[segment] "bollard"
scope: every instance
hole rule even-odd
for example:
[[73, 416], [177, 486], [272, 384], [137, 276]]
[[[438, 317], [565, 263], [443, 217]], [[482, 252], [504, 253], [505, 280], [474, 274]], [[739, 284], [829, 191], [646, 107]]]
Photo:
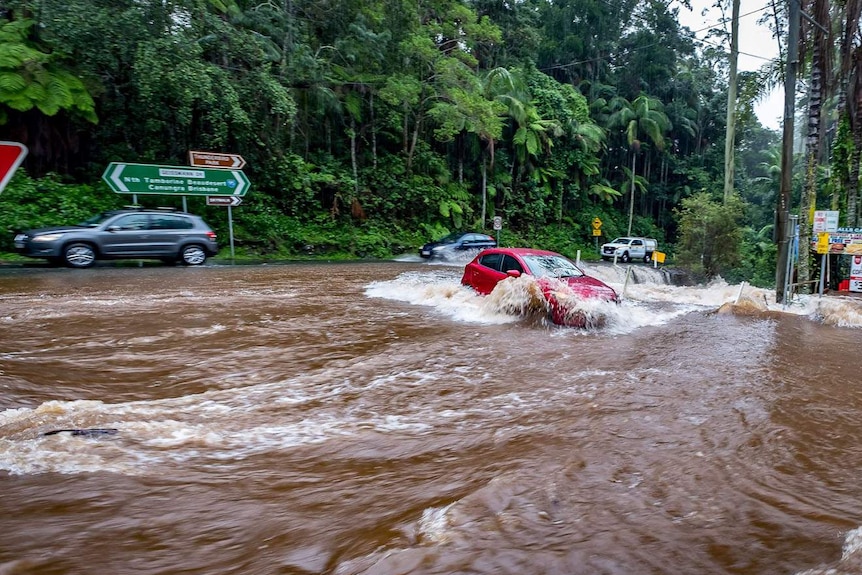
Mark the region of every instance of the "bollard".
[[743, 281], [740, 286], [740, 288], [736, 299], [734, 303], [734, 304], [738, 304], [742, 295], [744, 289], [746, 285], [746, 281]]
[[631, 275], [632, 270], [632, 266], [629, 266], [627, 269], [621, 296], [625, 296], [626, 289]]

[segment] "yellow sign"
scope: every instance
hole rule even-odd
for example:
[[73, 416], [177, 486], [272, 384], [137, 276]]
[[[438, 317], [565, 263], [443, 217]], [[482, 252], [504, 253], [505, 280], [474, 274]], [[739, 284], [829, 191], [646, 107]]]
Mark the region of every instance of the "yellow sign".
[[[592, 225], [595, 231], [602, 227], [602, 221], [597, 217], [595, 217], [592, 221]], [[595, 234], [594, 232], [594, 235], [601, 235], [599, 234]]]
[[821, 254], [827, 254], [830, 250], [829, 233], [825, 232], [819, 232], [817, 235], [816, 253]]
[[595, 236], [601, 236], [602, 234], [600, 229], [599, 228], [595, 228], [594, 230], [593, 228], [592, 235]]
[[665, 263], [666, 254], [662, 252], [657, 251], [653, 251], [652, 257], [656, 262], [661, 264]]

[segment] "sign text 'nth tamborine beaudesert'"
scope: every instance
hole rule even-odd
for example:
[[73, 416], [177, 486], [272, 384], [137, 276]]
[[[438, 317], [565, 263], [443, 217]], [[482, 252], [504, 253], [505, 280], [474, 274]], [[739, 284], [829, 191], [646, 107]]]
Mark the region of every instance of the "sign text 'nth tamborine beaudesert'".
[[115, 193], [182, 195], [244, 196], [250, 187], [250, 182], [241, 170], [209, 169], [190, 167], [112, 162], [101, 177]]

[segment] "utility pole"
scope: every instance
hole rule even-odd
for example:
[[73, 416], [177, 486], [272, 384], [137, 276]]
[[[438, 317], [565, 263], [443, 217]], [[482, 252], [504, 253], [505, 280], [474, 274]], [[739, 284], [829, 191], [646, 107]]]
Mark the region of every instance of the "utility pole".
[[737, 85], [738, 79], [737, 69], [738, 63], [739, 22], [740, 0], [733, 0], [731, 28], [731, 44], [729, 78], [726, 120], [725, 165], [724, 192], [724, 202], [727, 203], [732, 195], [734, 190], [735, 152], [734, 148], [736, 128]]
[[791, 230], [788, 229], [789, 213], [792, 185], [793, 150], [796, 80], [798, 64], [800, 17], [801, 13], [800, 0], [789, 0], [789, 22], [785, 76], [785, 103], [784, 108], [780, 187], [776, 209], [776, 238], [778, 245], [778, 254], [776, 270], [776, 302], [783, 305], [788, 281], [793, 279], [787, 277], [787, 268], [790, 257], [789, 251]]

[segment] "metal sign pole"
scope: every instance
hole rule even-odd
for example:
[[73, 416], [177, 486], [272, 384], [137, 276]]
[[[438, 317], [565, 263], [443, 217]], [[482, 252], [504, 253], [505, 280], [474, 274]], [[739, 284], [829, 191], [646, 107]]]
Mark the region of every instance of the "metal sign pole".
[[825, 280], [826, 270], [826, 266], [828, 257], [829, 256], [825, 254], [821, 254], [821, 263], [819, 289], [819, 295], [823, 297], [824, 291]]
[[232, 206], [228, 205], [228, 213], [229, 233], [230, 245], [231, 257], [232, 263], [235, 257], [234, 246], [234, 237], [232, 221]]
[[783, 303], [785, 306], [792, 303], [793, 285], [793, 276], [795, 269], [795, 260], [798, 255], [798, 215], [791, 215], [789, 218], [789, 224], [787, 232], [788, 236], [787, 244], [789, 245], [786, 266]]

